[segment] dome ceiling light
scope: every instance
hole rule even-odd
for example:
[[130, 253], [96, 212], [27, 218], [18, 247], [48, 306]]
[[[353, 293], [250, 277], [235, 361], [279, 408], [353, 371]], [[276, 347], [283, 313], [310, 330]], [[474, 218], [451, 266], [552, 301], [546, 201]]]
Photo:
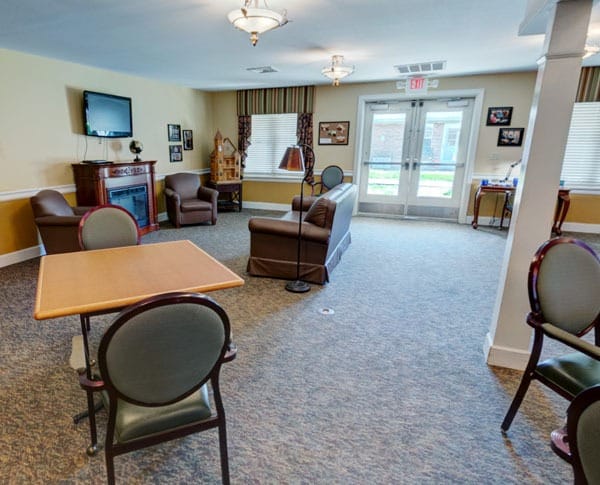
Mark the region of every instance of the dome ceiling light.
[[265, 8], [259, 8], [259, 0], [245, 0], [242, 8], [231, 11], [226, 18], [237, 28], [249, 33], [252, 44], [254, 47], [258, 41], [258, 35], [282, 26], [288, 23], [285, 9], [282, 13], [269, 9], [266, 0], [262, 0]]
[[354, 66], [343, 65], [343, 61], [344, 57], [341, 55], [333, 55], [332, 58], [331, 65], [324, 67], [321, 71], [322, 74], [332, 80], [334, 86], [339, 86], [340, 80], [353, 73], [355, 69]]

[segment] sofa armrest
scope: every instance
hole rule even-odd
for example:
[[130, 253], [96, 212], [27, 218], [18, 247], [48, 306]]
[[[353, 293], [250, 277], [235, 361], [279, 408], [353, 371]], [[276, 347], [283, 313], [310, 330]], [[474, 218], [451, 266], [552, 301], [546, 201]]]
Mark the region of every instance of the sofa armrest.
[[217, 203], [219, 192], [214, 189], [202, 186], [198, 190], [197, 196], [200, 200], [204, 200], [213, 204]]
[[[297, 239], [298, 235], [298, 221], [271, 218], [255, 217], [249, 220], [249, 229], [251, 233], [259, 233], [276, 235], [282, 237], [286, 237], [292, 239]], [[322, 228], [310, 223], [302, 222], [302, 240], [312, 241], [325, 244], [329, 241], [331, 231], [326, 228]]]
[[[319, 197], [313, 196], [304, 196], [303, 198], [302, 211], [305, 212], [309, 210], [312, 205]], [[300, 211], [300, 195], [293, 197], [292, 204], [292, 211]]]
[[170, 188], [165, 188], [164, 191], [165, 196], [168, 198], [174, 199], [175, 201], [179, 202], [180, 198], [179, 194], [172, 189]]
[[93, 208], [93, 206], [78, 206], [71, 208], [73, 209], [73, 213], [78, 216], [82, 216], [83, 215]]
[[35, 223], [39, 226], [78, 226], [82, 216], [72, 215], [74, 216], [44, 216], [35, 218]]

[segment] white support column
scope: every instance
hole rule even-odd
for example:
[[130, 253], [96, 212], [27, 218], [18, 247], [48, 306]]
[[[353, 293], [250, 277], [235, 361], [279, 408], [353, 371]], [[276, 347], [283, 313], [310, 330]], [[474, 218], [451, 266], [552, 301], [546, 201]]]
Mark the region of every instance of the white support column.
[[592, 0], [563, 0], [553, 6], [545, 36], [544, 54], [540, 61], [529, 122], [525, 135], [525, 143], [523, 155], [523, 168], [515, 196], [513, 215], [507, 240], [502, 271], [491, 326], [484, 345], [484, 350], [488, 364], [517, 369], [524, 369], [529, 357], [531, 330], [524, 321], [529, 309], [527, 289], [527, 277], [530, 262], [535, 251], [550, 235], [566, 142], [581, 69], [581, 59], [586, 39], [592, 5]]

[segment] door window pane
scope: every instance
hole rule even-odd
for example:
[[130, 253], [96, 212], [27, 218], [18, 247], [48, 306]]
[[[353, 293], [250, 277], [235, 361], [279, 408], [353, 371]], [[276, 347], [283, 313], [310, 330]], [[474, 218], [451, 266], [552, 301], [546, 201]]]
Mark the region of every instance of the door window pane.
[[398, 195], [401, 171], [402, 152], [403, 148], [406, 119], [406, 113], [374, 113], [373, 118], [368, 174], [367, 195]]

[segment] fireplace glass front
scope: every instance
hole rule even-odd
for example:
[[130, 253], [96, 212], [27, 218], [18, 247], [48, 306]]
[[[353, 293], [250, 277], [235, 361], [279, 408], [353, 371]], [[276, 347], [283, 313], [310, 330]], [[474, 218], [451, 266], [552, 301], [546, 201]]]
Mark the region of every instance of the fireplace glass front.
[[109, 203], [121, 206], [128, 210], [136, 219], [139, 227], [144, 227], [149, 225], [148, 200], [146, 185], [141, 185], [123, 188], [107, 189], [107, 198]]

